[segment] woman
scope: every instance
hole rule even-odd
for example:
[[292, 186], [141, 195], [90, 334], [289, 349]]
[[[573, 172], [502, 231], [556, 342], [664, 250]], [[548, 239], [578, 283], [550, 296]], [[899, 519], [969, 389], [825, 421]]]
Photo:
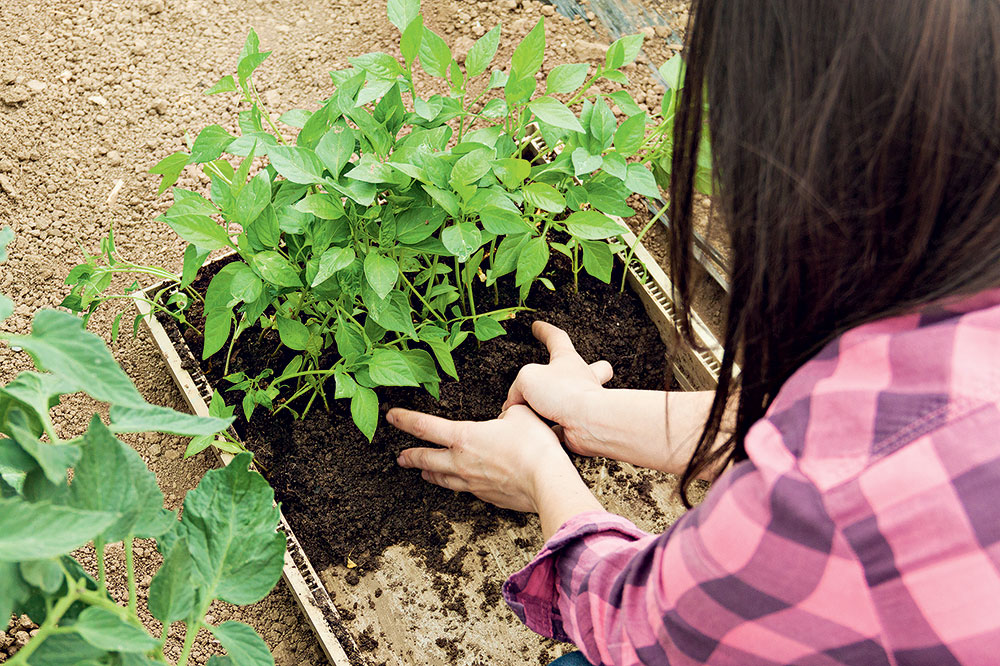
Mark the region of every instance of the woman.
[[[533, 631], [574, 642], [592, 664], [1000, 664], [1000, 166], [1000, 3], [992, 0], [694, 0], [687, 36], [685, 90], [677, 119], [671, 196], [673, 271], [682, 305], [691, 302], [692, 177], [707, 94], [718, 207], [731, 239], [732, 269], [722, 380], [714, 395], [603, 390], [609, 367], [586, 365], [560, 330], [538, 323], [534, 332], [550, 349], [551, 363], [522, 369], [498, 420], [460, 424], [402, 410], [390, 411], [389, 422], [445, 449], [413, 448], [400, 455], [400, 465], [422, 468], [425, 479], [506, 507], [539, 513], [547, 544], [534, 560], [505, 585], [505, 598]], [[720, 476], [705, 500], [662, 535], [647, 535], [622, 518], [603, 511], [540, 416], [561, 424], [567, 448], [681, 474], [684, 490], [696, 476]], [[742, 375], [729, 380], [738, 357]]]

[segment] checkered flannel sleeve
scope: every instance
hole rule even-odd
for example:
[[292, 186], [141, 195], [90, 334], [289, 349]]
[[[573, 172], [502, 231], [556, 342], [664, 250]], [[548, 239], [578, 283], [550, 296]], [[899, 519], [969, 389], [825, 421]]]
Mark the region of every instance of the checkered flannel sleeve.
[[647, 535], [624, 518], [603, 512], [581, 514], [565, 523], [528, 566], [506, 581], [504, 597], [522, 620], [537, 633], [577, 644], [591, 663], [603, 665], [769, 664], [935, 666], [1000, 665], [1000, 362], [1000, 289], [946, 307], [881, 321], [849, 331], [804, 366], [784, 386], [766, 416], [747, 435], [748, 459], [719, 478], [702, 504], [687, 513], [664, 535]]

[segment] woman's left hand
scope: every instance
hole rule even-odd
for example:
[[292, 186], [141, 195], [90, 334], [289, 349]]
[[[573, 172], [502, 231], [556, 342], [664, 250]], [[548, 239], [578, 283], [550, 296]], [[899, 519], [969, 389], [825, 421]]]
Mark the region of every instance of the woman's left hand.
[[445, 448], [410, 448], [401, 453], [397, 462], [404, 467], [421, 469], [425, 480], [453, 490], [469, 492], [483, 500], [501, 507], [526, 512], [539, 512], [539, 481], [553, 479], [552, 473], [568, 466], [577, 479], [576, 471], [553, 431], [530, 409], [522, 405], [513, 405], [497, 419], [483, 422], [455, 421], [394, 407], [386, 416], [390, 424], [415, 436]]

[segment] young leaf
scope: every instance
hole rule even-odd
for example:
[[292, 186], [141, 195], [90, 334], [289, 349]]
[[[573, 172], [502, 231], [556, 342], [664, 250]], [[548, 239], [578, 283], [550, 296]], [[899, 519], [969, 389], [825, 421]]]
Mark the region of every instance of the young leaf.
[[510, 79], [518, 79], [535, 76], [542, 64], [544, 56], [545, 40], [544, 18], [540, 18], [538, 22], [515, 49], [511, 61]]
[[557, 94], [573, 92], [582, 86], [586, 79], [589, 68], [589, 65], [582, 63], [566, 64], [559, 65], [553, 68], [548, 75], [546, 83], [546, 94]]
[[240, 59], [237, 65], [237, 74], [240, 86], [247, 89], [247, 81], [255, 70], [268, 58], [271, 52], [265, 52], [251, 53]]
[[579, 239], [594, 240], [600, 240], [620, 235], [624, 230], [618, 223], [605, 215], [593, 210], [574, 212], [565, 221], [568, 232], [573, 236]]
[[450, 376], [457, 380], [459, 379], [449, 344], [442, 340], [425, 340], [426, 344], [430, 347], [442, 370]]
[[617, 129], [617, 122], [613, 113], [603, 100], [597, 100], [593, 107], [590, 119], [589, 127], [589, 131], [592, 141], [596, 143], [596, 149], [592, 148], [591, 152], [596, 154], [601, 152], [611, 146], [615, 130]]
[[388, 54], [379, 52], [374, 52], [348, 59], [351, 64], [355, 67], [366, 71], [378, 78], [385, 79], [394, 79], [405, 72], [395, 58]]
[[106, 609], [92, 606], [82, 611], [72, 627], [87, 643], [102, 650], [131, 653], [142, 653], [156, 648], [159, 643], [142, 628], [126, 622], [117, 615]]
[[211, 95], [226, 92], [232, 92], [237, 90], [238, 88], [232, 75], [227, 75], [222, 77], [219, 81], [205, 91], [204, 94]]
[[553, 97], [549, 96], [544, 96], [529, 103], [528, 108], [542, 121], [559, 128], [582, 133], [584, 129], [577, 118], [570, 109]]
[[211, 251], [233, 246], [226, 229], [209, 217], [204, 215], [187, 214], [159, 218], [174, 230], [182, 239], [203, 249]]
[[643, 165], [638, 163], [633, 163], [628, 165], [625, 185], [634, 192], [649, 197], [658, 197], [660, 193], [654, 177], [650, 171]]
[[269, 250], [254, 255], [252, 261], [253, 266], [261, 277], [275, 286], [293, 288], [302, 286], [298, 268], [278, 252]]
[[571, 156], [574, 167], [574, 175], [578, 178], [586, 174], [589, 174], [602, 166], [603, 160], [600, 155], [592, 155], [583, 147], [578, 147], [573, 152]]
[[524, 195], [527, 202], [537, 208], [553, 213], [561, 213], [565, 208], [565, 200], [562, 194], [557, 191], [554, 187], [545, 183], [536, 182], [531, 184], [524, 188]]
[[424, 29], [422, 16], [417, 15], [403, 31], [400, 42], [400, 50], [406, 62], [408, 71], [412, 68], [413, 63], [419, 54], [421, 45], [423, 40]]
[[586, 272], [605, 283], [610, 283], [613, 265], [613, 255], [609, 245], [603, 241], [596, 241], [580, 240], [583, 257], [583, 265]]
[[176, 182], [184, 168], [189, 164], [190, 156], [181, 150], [168, 156], [160, 161], [150, 169], [150, 173], [163, 176], [157, 194], [161, 194]]
[[353, 130], [345, 125], [338, 124], [333, 126], [321, 139], [315, 149], [316, 155], [333, 177], [336, 180], [354, 152], [356, 142]]
[[212, 161], [220, 157], [227, 147], [236, 139], [218, 124], [212, 124], [201, 130], [194, 142], [191, 149], [190, 162], [198, 164]]
[[635, 154], [639, 149], [645, 136], [646, 116], [644, 112], [639, 114], [631, 116], [624, 121], [622, 123], [615, 132], [613, 141], [616, 151], [625, 157], [629, 157]]
[[355, 259], [355, 253], [353, 249], [349, 247], [333, 247], [328, 249], [321, 255], [317, 272], [311, 283], [312, 288], [324, 282], [339, 271], [351, 265]]
[[637, 105], [627, 90], [617, 90], [607, 95], [619, 108], [626, 116], [632, 116], [639, 113], [643, 113], [642, 109]]
[[478, 228], [473, 224], [466, 222], [462, 222], [446, 228], [441, 235], [441, 239], [445, 246], [463, 264], [482, 244], [482, 237]]
[[268, 154], [271, 164], [279, 174], [283, 176], [291, 182], [304, 184], [324, 183], [322, 176], [323, 164], [312, 150], [298, 146], [274, 146], [269, 149]]
[[683, 87], [683, 79], [685, 71], [685, 63], [680, 53], [677, 53], [665, 62], [658, 70], [669, 90], [681, 90]]
[[501, 31], [501, 27], [497, 25], [474, 43], [467, 53], [465, 65], [467, 74], [471, 78], [476, 77], [484, 73], [492, 61], [498, 49]]
[[486, 316], [476, 317], [474, 324], [474, 334], [477, 339], [481, 341], [486, 341], [505, 334], [506, 333], [502, 326], [493, 318]]
[[373, 382], [383, 386], [418, 386], [419, 384], [403, 354], [395, 349], [379, 348], [374, 351], [369, 366], [369, 374]]
[[515, 281], [516, 286], [521, 286], [530, 283], [543, 271], [548, 262], [549, 256], [549, 249], [544, 237], [535, 237], [528, 241], [521, 250], [517, 262]]
[[610, 70], [618, 69], [625, 65], [634, 61], [641, 50], [644, 38], [642, 34], [634, 34], [625, 36], [615, 41], [608, 49], [606, 56], [606, 68]]
[[354, 422], [370, 442], [373, 438], [378, 419], [379, 409], [378, 397], [374, 391], [367, 387], [359, 386], [351, 400], [351, 412]]
[[299, 351], [305, 350], [307, 344], [309, 340], [309, 331], [307, 327], [298, 320], [277, 316], [276, 322], [282, 344], [291, 349]]
[[248, 625], [237, 621], [227, 621], [210, 629], [219, 641], [233, 663], [242, 666], [274, 666], [275, 662], [267, 645], [254, 629]]
[[364, 260], [364, 273], [368, 283], [379, 297], [384, 299], [393, 288], [398, 278], [399, 272], [396, 261], [375, 251], [369, 251]]
[[429, 75], [440, 78], [448, 78], [448, 68], [452, 61], [452, 54], [446, 42], [431, 29], [424, 27], [419, 53], [420, 62], [422, 67]]
[[396, 28], [402, 32], [407, 28], [413, 20], [417, 18], [420, 12], [420, 0], [388, 0], [387, 5], [387, 14], [390, 21]]

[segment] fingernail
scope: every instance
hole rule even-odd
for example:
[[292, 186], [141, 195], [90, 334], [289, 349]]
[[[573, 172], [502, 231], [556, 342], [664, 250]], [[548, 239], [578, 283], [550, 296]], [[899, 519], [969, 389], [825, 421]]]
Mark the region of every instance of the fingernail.
[[397, 464], [401, 466], [405, 466], [405, 459], [404, 457], [401, 453], [397, 458]]
[[387, 414], [386, 417], [387, 421], [391, 424], [395, 424], [395, 415], [394, 411], [390, 410]]

